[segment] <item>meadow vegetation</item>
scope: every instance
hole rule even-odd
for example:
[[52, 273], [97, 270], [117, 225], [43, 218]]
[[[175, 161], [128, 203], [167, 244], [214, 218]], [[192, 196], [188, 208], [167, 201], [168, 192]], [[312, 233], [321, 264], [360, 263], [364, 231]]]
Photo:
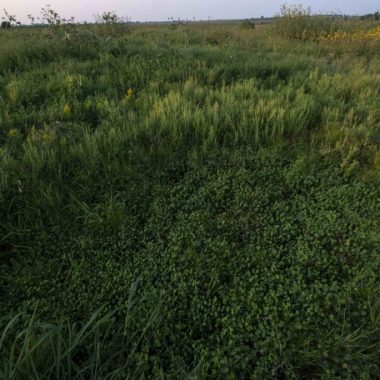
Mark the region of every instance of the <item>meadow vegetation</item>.
[[380, 378], [380, 237], [380, 37], [378, 20], [347, 20], [312, 15], [306, 9], [286, 8], [272, 25], [224, 24], [179, 23], [159, 26], [130, 24], [108, 12], [99, 17], [94, 25], [79, 25], [45, 9], [45, 26], [13, 27], [0, 32], [0, 378], [7, 379], [376, 379]]

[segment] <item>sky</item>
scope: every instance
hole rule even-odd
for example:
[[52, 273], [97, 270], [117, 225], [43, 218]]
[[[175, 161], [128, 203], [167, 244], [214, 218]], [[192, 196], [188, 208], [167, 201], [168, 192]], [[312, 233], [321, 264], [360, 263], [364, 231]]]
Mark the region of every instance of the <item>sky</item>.
[[304, 6], [310, 6], [314, 12], [323, 11], [344, 14], [362, 14], [371, 13], [380, 10], [380, 0], [295, 0], [290, 2], [285, 0], [158, 0], [36, 0], [0, 0], [0, 13], [3, 17], [3, 7], [10, 13], [15, 15], [22, 22], [26, 22], [28, 13], [39, 17], [41, 8], [48, 4], [63, 17], [75, 16], [76, 21], [92, 21], [94, 15], [107, 11], [114, 11], [120, 16], [130, 17], [134, 21], [165, 21], [170, 17], [190, 20], [224, 19], [233, 19], [252, 18], [264, 16], [269, 17], [275, 15], [279, 10], [281, 5], [285, 3], [298, 3], [302, 2]]

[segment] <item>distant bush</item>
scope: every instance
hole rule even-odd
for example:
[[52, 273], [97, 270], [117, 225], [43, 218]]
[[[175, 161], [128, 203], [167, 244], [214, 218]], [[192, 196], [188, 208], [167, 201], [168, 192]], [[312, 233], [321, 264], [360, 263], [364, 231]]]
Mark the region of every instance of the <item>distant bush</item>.
[[41, 19], [40, 19], [43, 23], [47, 24], [55, 29], [62, 25], [67, 24], [74, 23], [74, 17], [69, 18], [71, 19], [66, 19], [62, 17], [54, 10], [49, 6], [51, 5], [47, 5], [46, 8], [42, 8], [41, 13]]
[[310, 8], [305, 8], [301, 5], [283, 5], [280, 11], [279, 17], [275, 20], [274, 25], [275, 31], [279, 34], [288, 39], [299, 40], [318, 40], [320, 37], [328, 35], [338, 29], [337, 20], [335, 16], [329, 15], [313, 15]]
[[114, 24], [119, 24], [128, 22], [128, 19], [120, 16], [115, 13], [116, 12], [111, 11], [107, 11], [99, 15], [96, 15], [95, 18], [96, 23], [101, 24], [109, 24], [107, 25]]
[[247, 29], [255, 29], [255, 24], [252, 20], [248, 19], [247, 19], [243, 21], [242, 21], [240, 26], [242, 27], [240, 28]]
[[170, 24], [169, 24], [171, 29], [176, 29], [182, 26], [184, 26], [188, 23], [186, 21], [179, 19], [181, 18], [176, 19], [172, 17], [168, 18]]
[[16, 16], [11, 14], [5, 9], [3, 9], [4, 15], [2, 18], [1, 27], [3, 29], [8, 29], [12, 26], [16, 25], [20, 26], [21, 24], [16, 18]]
[[9, 29], [11, 26], [10, 22], [6, 21], [2, 21], [1, 24], [1, 28], [4, 29]]
[[112, 11], [107, 11], [95, 16], [95, 21], [98, 27], [97, 30], [102, 34], [115, 36], [121, 34], [126, 33], [130, 34], [130, 21], [128, 17], [123, 17]]

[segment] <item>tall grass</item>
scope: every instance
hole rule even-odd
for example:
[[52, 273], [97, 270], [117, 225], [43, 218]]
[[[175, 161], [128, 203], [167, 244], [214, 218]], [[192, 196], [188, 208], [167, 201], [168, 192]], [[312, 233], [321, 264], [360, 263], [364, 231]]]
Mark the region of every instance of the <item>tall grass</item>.
[[[38, 305], [31, 316], [20, 314], [15, 315], [4, 327], [0, 339], [0, 375], [3, 380], [22, 379], [105, 379], [140, 378], [147, 369], [139, 365], [138, 354], [144, 346], [148, 344], [153, 331], [160, 324], [160, 298], [155, 298], [156, 303], [146, 310], [146, 316], [139, 313], [140, 305], [145, 301], [136, 295], [138, 282], [134, 282], [126, 298], [127, 302], [123, 317], [124, 324], [114, 322], [117, 311], [106, 313], [102, 310], [95, 311], [86, 322], [72, 322], [68, 320], [63, 320], [53, 323], [39, 322], [37, 317]], [[139, 329], [136, 328], [136, 318], [141, 318], [144, 322], [138, 321]]]

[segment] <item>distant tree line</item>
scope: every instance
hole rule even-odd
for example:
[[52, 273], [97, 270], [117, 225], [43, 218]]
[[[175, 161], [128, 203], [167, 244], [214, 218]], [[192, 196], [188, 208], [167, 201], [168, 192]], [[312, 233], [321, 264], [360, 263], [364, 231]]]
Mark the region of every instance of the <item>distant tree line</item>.
[[362, 20], [366, 20], [379, 21], [380, 19], [380, 14], [378, 11], [372, 14], [373, 13], [371, 13], [364, 15], [363, 15], [359, 18]]

